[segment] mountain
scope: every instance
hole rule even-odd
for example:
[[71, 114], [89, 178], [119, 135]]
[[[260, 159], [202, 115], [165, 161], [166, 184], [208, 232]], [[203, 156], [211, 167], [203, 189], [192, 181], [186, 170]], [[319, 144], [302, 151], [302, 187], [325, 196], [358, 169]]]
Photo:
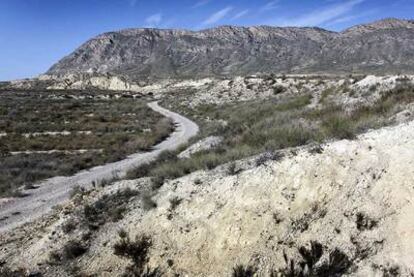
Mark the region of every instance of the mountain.
[[129, 29], [102, 34], [86, 42], [72, 53], [51, 67], [47, 74], [54, 75], [63, 75], [73, 73], [92, 73], [122, 75], [132, 80], [174, 78], [245, 75], [260, 72], [291, 73], [346, 73], [357, 72], [383, 73], [414, 72], [414, 21], [394, 19], [387, 19], [353, 27], [341, 32], [332, 32], [320, 28], [278, 27], [263, 26], [251, 27], [224, 26], [200, 31], [148, 29]]

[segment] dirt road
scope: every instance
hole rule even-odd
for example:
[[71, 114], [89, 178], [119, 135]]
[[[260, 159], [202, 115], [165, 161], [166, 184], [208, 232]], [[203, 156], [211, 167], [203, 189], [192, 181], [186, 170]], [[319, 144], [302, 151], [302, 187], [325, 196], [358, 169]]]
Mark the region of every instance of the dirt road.
[[47, 180], [41, 183], [38, 189], [28, 191], [29, 196], [23, 198], [19, 198], [2, 204], [0, 202], [0, 232], [8, 231], [24, 223], [29, 222], [41, 216], [50, 211], [52, 207], [68, 199], [70, 193], [73, 188], [78, 185], [85, 187], [91, 186], [93, 181], [99, 183], [99, 181], [112, 178], [116, 173], [121, 177], [129, 170], [137, 166], [148, 162], [155, 159], [163, 150], [172, 150], [176, 148], [180, 145], [187, 142], [192, 136], [196, 135], [199, 129], [197, 124], [182, 116], [161, 107], [156, 102], [152, 102], [147, 105], [152, 109], [173, 120], [177, 126], [176, 129], [169, 138], [155, 146], [151, 152], [139, 153], [134, 154], [123, 160], [95, 167], [89, 170], [82, 171], [73, 176], [65, 177], [55, 177]]

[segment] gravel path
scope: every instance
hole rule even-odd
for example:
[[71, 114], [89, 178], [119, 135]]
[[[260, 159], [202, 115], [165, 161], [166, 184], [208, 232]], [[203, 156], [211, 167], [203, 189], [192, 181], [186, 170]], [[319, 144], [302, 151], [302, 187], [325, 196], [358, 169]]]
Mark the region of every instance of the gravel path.
[[50, 211], [52, 207], [68, 199], [70, 193], [73, 187], [78, 185], [86, 187], [90, 187], [93, 181], [98, 182], [105, 179], [111, 179], [116, 173], [121, 177], [129, 170], [137, 166], [148, 162], [155, 159], [163, 150], [172, 150], [176, 148], [180, 145], [187, 142], [192, 136], [196, 135], [199, 129], [197, 124], [182, 116], [161, 107], [156, 102], [152, 102], [147, 105], [152, 109], [173, 120], [177, 126], [176, 130], [172, 133], [170, 137], [154, 147], [153, 151], [149, 152], [134, 154], [123, 160], [101, 166], [95, 167], [89, 170], [82, 171], [73, 176], [67, 177], [54, 177], [43, 182], [38, 189], [27, 191], [30, 195], [26, 197], [14, 199], [8, 202], [0, 203], [0, 232], [4, 232], [12, 229], [24, 223], [29, 222], [41, 216]]

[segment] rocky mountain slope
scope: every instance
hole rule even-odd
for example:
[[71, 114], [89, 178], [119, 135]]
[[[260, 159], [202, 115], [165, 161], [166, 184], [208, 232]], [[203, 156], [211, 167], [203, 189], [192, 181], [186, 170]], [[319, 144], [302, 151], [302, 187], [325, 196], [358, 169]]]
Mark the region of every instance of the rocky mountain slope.
[[318, 28], [276, 27], [265, 26], [247, 27], [224, 26], [200, 31], [145, 29], [130, 29], [102, 34], [90, 40], [53, 66], [47, 73], [51, 75], [62, 75], [84, 73], [112, 74], [124, 76], [131, 80], [170, 78], [193, 78], [209, 76], [244, 75], [259, 72], [300, 73], [314, 72], [336, 73], [361, 72], [365, 73], [400, 72], [413, 72], [414, 53], [414, 21], [391, 19], [386, 19], [374, 23], [356, 26], [341, 32], [333, 32]]

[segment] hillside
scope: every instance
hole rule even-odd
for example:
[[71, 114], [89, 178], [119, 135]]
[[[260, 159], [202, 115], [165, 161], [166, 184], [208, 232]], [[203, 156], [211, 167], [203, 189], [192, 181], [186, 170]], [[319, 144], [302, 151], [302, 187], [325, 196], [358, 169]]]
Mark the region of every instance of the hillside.
[[[157, 159], [128, 171], [125, 179], [74, 187], [68, 199], [35, 217], [23, 209], [6, 210], [0, 217], [0, 276], [282, 276], [412, 276], [414, 254], [412, 208], [413, 189], [414, 95], [414, 76], [371, 76], [345, 79], [319, 76], [285, 76], [263, 75], [209, 82], [186, 81], [167, 88], [159, 100], [160, 104], [193, 119], [200, 127], [200, 133], [189, 143], [174, 151], [163, 152]], [[23, 217], [25, 224], [15, 224], [16, 228], [1, 228]], [[23, 206], [31, 201], [30, 195], [21, 199]], [[49, 187], [40, 187], [38, 191], [49, 191], [55, 194]], [[6, 199], [4, 207], [16, 199]], [[36, 195], [33, 188], [27, 191]]]
[[193, 78], [211, 76], [230, 76], [251, 74], [259, 72], [300, 73], [344, 73], [355, 72], [370, 73], [413, 72], [412, 64], [414, 63], [414, 22], [406, 20], [387, 19], [368, 24], [356, 26], [341, 32], [333, 32], [318, 28], [278, 27], [263, 26], [245, 27], [224, 26], [200, 31], [145, 29], [130, 29], [102, 34], [88, 41], [66, 57], [51, 67], [47, 74], [60, 75], [86, 73], [111, 74], [124, 76], [133, 81], [146, 79], [163, 78]]
[[[70, 202], [57, 209], [53, 215], [2, 237], [5, 246], [0, 255], [8, 259], [8, 265], [18, 268], [25, 267], [31, 272], [45, 272], [45, 276], [121, 276], [124, 268], [131, 264], [126, 257], [116, 256], [114, 250], [119, 239], [118, 232], [124, 228], [131, 239], [131, 245], [143, 235], [151, 236], [151, 244], [148, 255], [150, 268], [159, 270], [167, 276], [231, 276], [232, 269], [238, 265], [246, 267], [250, 265], [259, 270], [259, 276], [268, 276], [271, 271], [283, 272], [288, 266], [284, 260], [284, 253], [294, 261], [296, 269], [300, 268], [299, 264], [303, 259], [298, 250], [303, 247], [308, 250], [312, 241], [323, 246], [323, 256], [315, 259], [317, 271], [329, 264], [328, 257], [334, 253], [339, 257], [328, 269], [341, 275], [309, 275], [314, 276], [341, 276], [347, 270], [346, 276], [409, 276], [413, 269], [413, 222], [411, 214], [413, 203], [412, 175], [406, 173], [412, 172], [414, 127], [411, 123], [368, 133], [353, 141], [341, 141], [325, 144], [318, 154], [305, 147], [287, 153], [285, 157], [256, 166], [256, 158], [238, 162], [239, 173], [229, 175], [227, 165], [211, 171], [201, 171], [166, 183], [150, 201], [151, 205], [149, 209], [136, 191], [144, 191], [149, 186], [147, 179], [120, 182], [106, 188], [80, 194]], [[113, 205], [111, 201], [124, 201], [132, 198], [127, 205], [129, 210], [120, 221], [93, 226], [96, 215], [83, 219], [86, 209], [98, 205]], [[80, 241], [82, 245], [78, 255], [75, 242]]]

